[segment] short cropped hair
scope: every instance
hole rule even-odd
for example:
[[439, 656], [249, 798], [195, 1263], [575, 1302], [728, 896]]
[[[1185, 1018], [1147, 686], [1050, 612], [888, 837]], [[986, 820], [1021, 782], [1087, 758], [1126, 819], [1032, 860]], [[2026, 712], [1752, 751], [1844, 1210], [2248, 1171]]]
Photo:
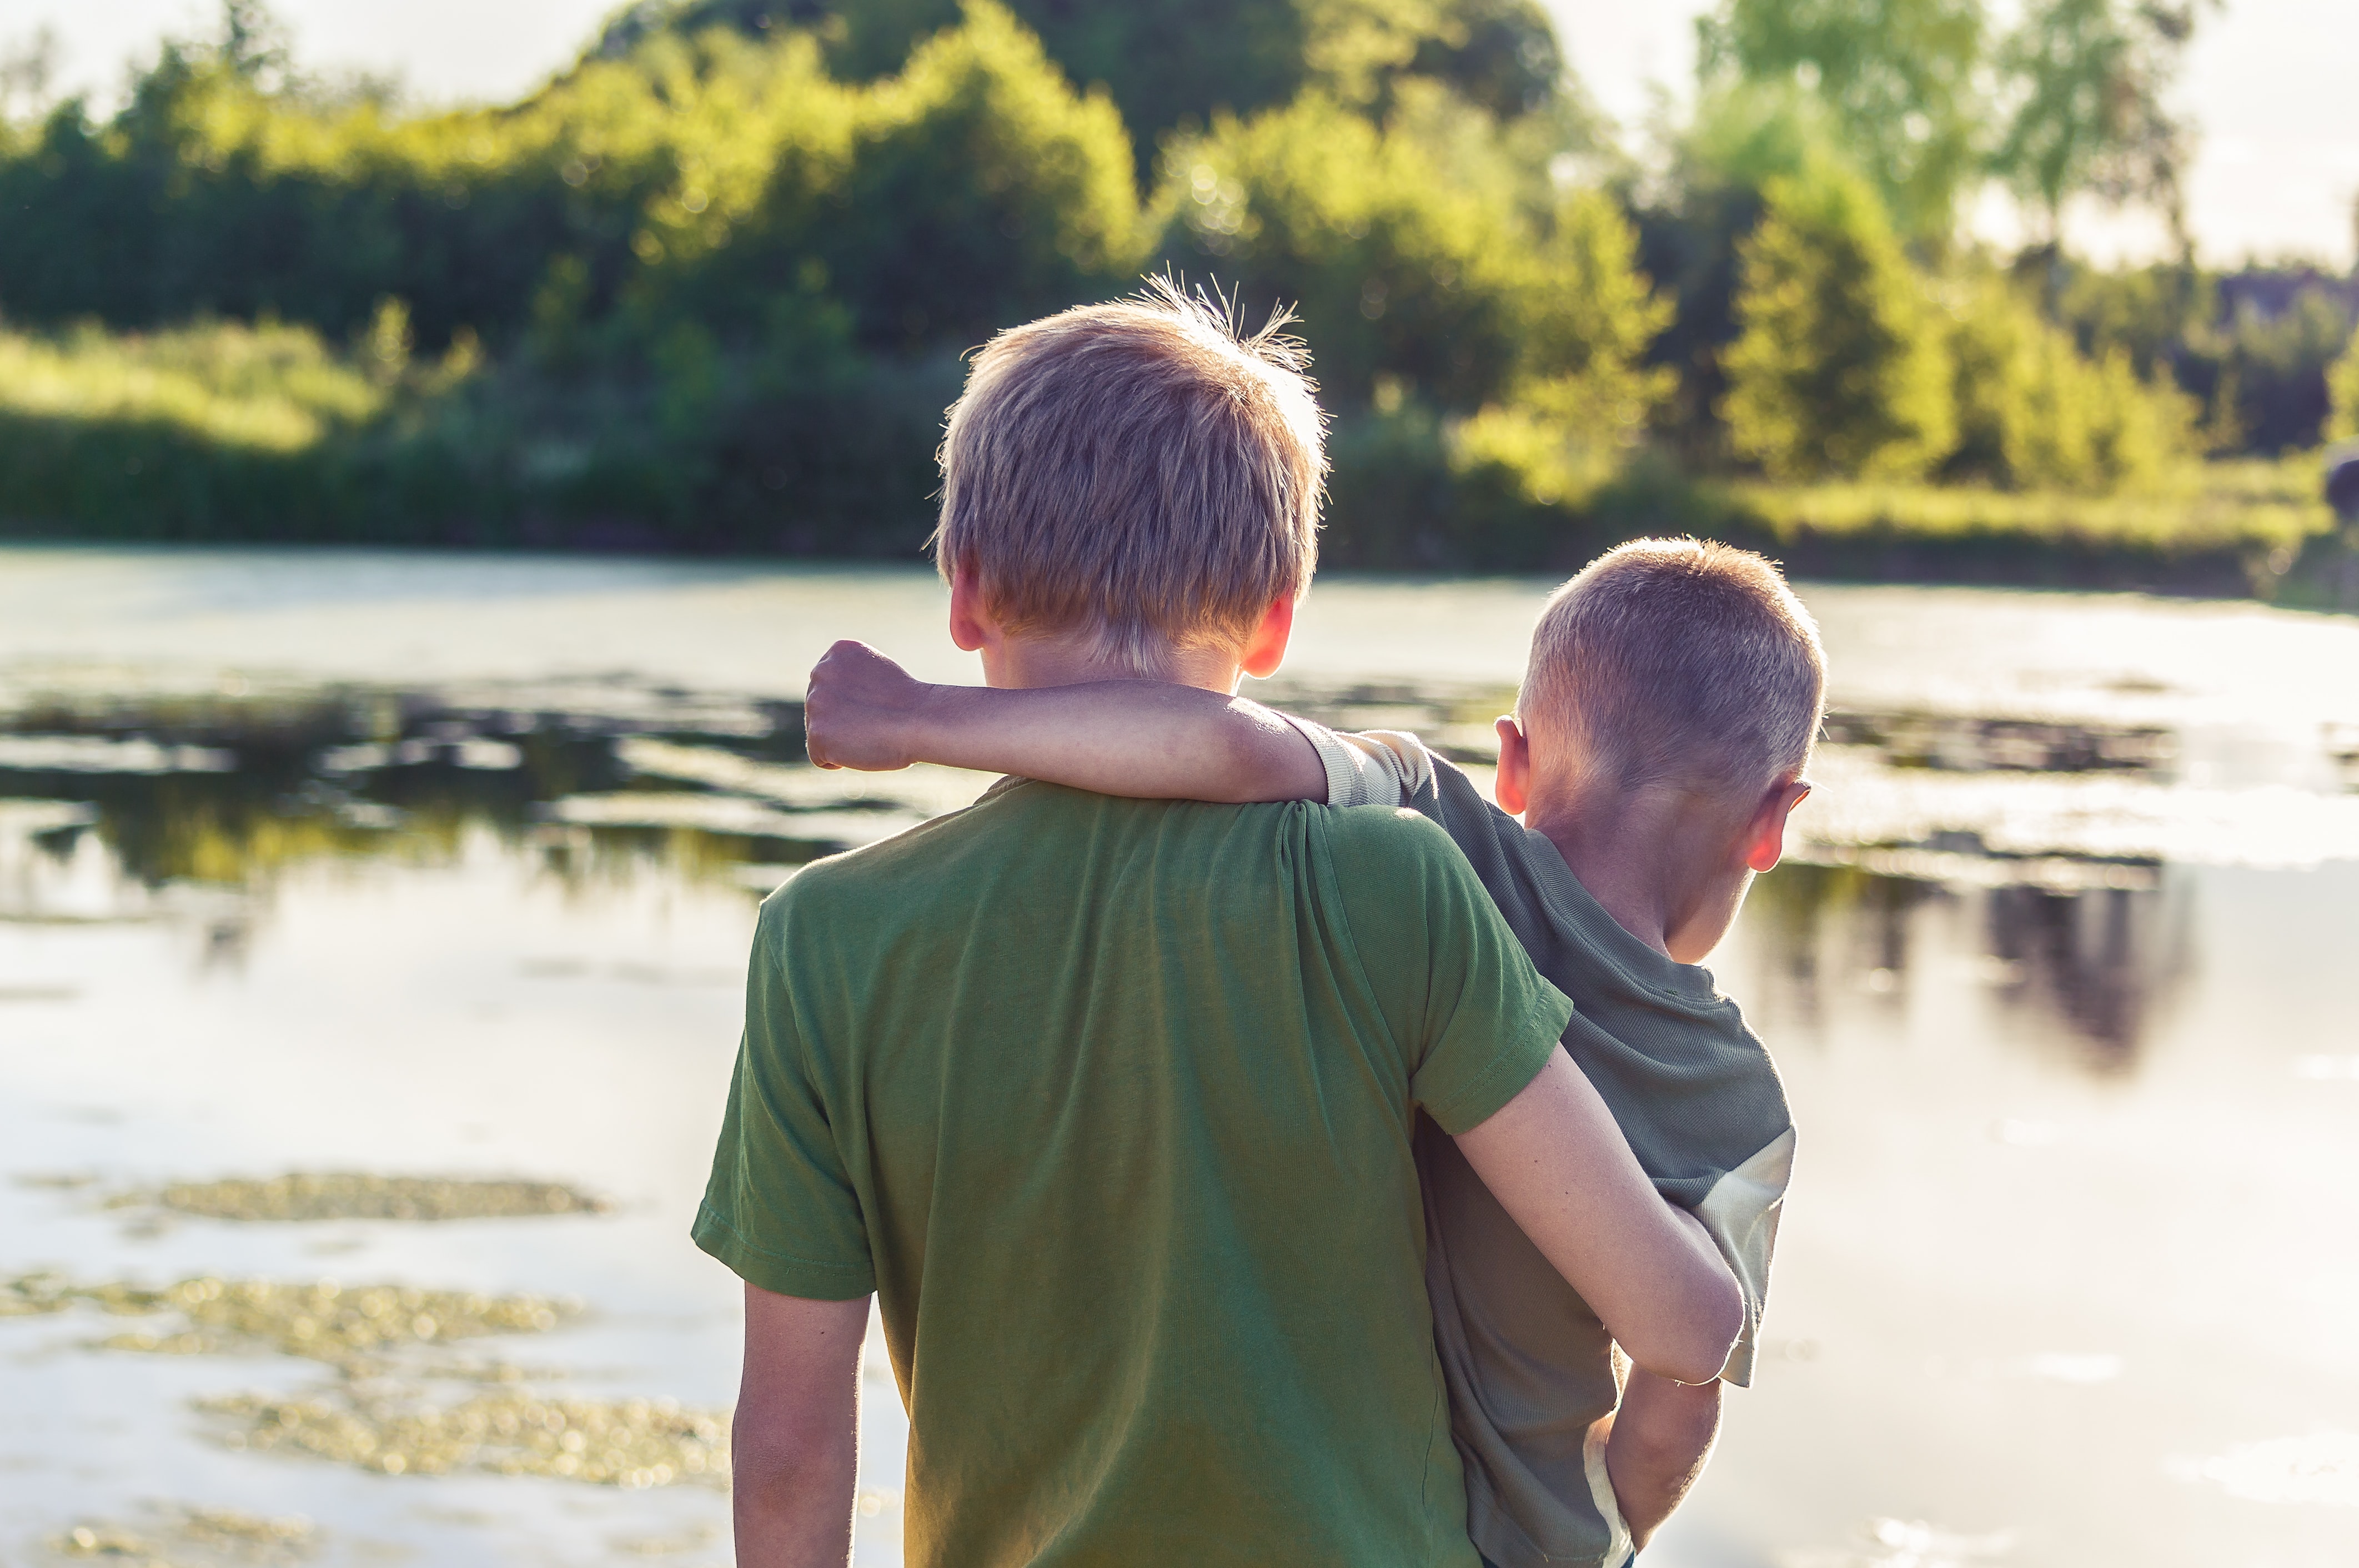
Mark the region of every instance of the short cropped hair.
[[1825, 664], [1817, 627], [1772, 561], [1748, 550], [1689, 538], [1626, 542], [1593, 561], [1549, 599], [1535, 632], [1518, 709], [1527, 728], [1574, 747], [1587, 768], [1602, 771], [1625, 789], [1666, 783], [1716, 791], [1758, 792], [1807, 762], [1821, 723]]
[[1273, 602], [1300, 595], [1314, 571], [1318, 515], [1324, 477], [1323, 423], [1299, 343], [1280, 335], [1283, 316], [1249, 336], [1216, 304], [1159, 278], [1136, 298], [1076, 309], [1001, 332], [976, 356], [963, 394], [951, 412], [940, 458], [943, 480], [939, 527], [930, 544], [945, 580], [960, 566], [974, 573], [986, 609], [1016, 634], [1089, 633], [1103, 653], [1152, 672], [1168, 648], [1244, 645]]

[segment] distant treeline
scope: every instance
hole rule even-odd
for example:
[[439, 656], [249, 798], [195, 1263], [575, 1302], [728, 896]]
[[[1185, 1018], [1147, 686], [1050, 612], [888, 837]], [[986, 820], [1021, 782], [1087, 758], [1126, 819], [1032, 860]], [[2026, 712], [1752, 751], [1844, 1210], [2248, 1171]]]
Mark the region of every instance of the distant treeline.
[[1329, 559], [1359, 564], [1494, 567], [1557, 565], [1620, 533], [1676, 524], [1788, 539], [1813, 517], [1760, 495], [1888, 495], [1872, 527], [1908, 533], [1914, 515], [1979, 517], [1984, 554], [2071, 532], [2073, 517], [2126, 517], [2159, 560], [2182, 513], [2188, 550], [2277, 552], [2324, 521], [2277, 478], [2248, 527], [2199, 459], [2301, 452], [2359, 419], [2353, 282], [2296, 267], [2218, 277], [2186, 262], [2101, 272], [2047, 243], [1997, 258], [1956, 238], [1962, 197], [2000, 178], [2047, 223], [2082, 193], [2175, 212], [2183, 134], [2159, 105], [2192, 14], [2155, 0], [2033, 0], [2017, 33], [1995, 34], [1976, 0], [1886, 0], [1845, 8], [1731, 0], [1708, 22], [1695, 111], [1641, 159], [1593, 114], [1536, 0], [640, 0], [546, 88], [513, 106], [411, 114], [380, 86], [307, 78], [253, 0], [232, 0], [216, 40], [168, 43], [103, 123], [71, 100], [0, 127], [0, 520], [74, 536], [566, 542], [858, 555], [910, 551], [927, 530], [932, 452], [966, 353], [998, 328], [1170, 271], [1223, 292], [1248, 319], [1291, 305], [1335, 420]]

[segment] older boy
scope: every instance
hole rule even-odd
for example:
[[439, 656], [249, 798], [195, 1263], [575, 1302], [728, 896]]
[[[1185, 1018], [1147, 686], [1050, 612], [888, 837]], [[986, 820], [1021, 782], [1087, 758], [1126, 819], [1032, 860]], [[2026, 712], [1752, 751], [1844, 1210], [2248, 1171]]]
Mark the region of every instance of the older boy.
[[[1447, 837], [1413, 813], [1125, 800], [1010, 779], [966, 811], [806, 870], [765, 903], [750, 966], [745, 1038], [696, 1239], [746, 1279], [746, 1345], [734, 1472], [741, 1564], [843, 1563], [849, 1552], [858, 1349], [873, 1290], [911, 1424], [905, 1528], [912, 1564], [1474, 1563], [1425, 1287], [1423, 1213], [1410, 1133], [1420, 1114], [1455, 1144], [1543, 1255], [1585, 1295], [1638, 1364], [1676, 1380], [1708, 1381], [1741, 1327], [1742, 1298], [1701, 1229], [1655, 1195], [1594, 1091], [1553, 1046], [1571, 1009], [1532, 970]], [[1169, 293], [1074, 311], [1003, 334], [979, 356], [948, 429], [938, 559], [951, 583], [952, 635], [1007, 689], [1152, 677], [1223, 701], [1243, 672], [1276, 668], [1310, 567], [1321, 464], [1318, 411], [1290, 355]]]
[[[1130, 683], [1017, 694], [919, 688], [866, 650], [842, 647], [815, 674], [809, 716], [815, 759], [873, 768], [919, 758], [1002, 768], [1112, 791], [1239, 799], [1281, 794], [1347, 804], [1407, 802], [1441, 823], [1467, 855], [1534, 961], [1579, 1007], [1563, 1043], [1601, 1092], [1660, 1191], [1700, 1213], [1746, 1288], [1746, 1329], [1722, 1377], [1745, 1384], [1794, 1136], [1773, 1065], [1737, 1012], [1697, 966], [1732, 922], [1752, 874], [1776, 865], [1819, 722], [1824, 669], [1814, 626], [1770, 564], [1751, 553], [1690, 540], [1644, 540], [1610, 551], [1552, 597], [1537, 627], [1516, 718], [1500, 720], [1499, 809], [1484, 801], [1466, 776], [1404, 735], [1343, 735], [1292, 720], [1310, 748], [1277, 736], [1263, 713], [1203, 693]], [[1419, 1146], [1431, 1236], [1428, 1274], [1457, 1440], [1466, 1461], [1473, 1539], [1502, 1568], [1620, 1563], [1675, 1507], [1700, 1470], [1718, 1426], [1717, 1385], [1688, 1388], [1637, 1369], [1618, 1391], [1607, 1329], [1508, 1219], [1447, 1138], [1425, 1133]]]

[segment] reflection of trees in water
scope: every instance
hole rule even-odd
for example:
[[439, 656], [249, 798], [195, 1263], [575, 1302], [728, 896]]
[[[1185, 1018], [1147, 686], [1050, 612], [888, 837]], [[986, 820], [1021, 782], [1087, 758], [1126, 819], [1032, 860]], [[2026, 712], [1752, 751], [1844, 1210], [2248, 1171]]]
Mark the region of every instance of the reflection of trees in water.
[[2023, 887], [1994, 889], [1982, 896], [1989, 953], [2011, 967], [2010, 1000], [2032, 1005], [2060, 1019], [2100, 1071], [2125, 1071], [2133, 1065], [2147, 1027], [2188, 963], [2188, 909], [2172, 880], [2160, 878], [2153, 888], [2096, 888], [2064, 893]]
[[[451, 708], [422, 693], [327, 692], [302, 698], [122, 701], [91, 707], [32, 706], [0, 718], [0, 733], [154, 742], [230, 753], [235, 763], [224, 770], [144, 772], [0, 766], [0, 797], [87, 802], [95, 821], [37, 836], [34, 850], [62, 869], [86, 837], [96, 838], [124, 881], [151, 889], [185, 884], [251, 891], [267, 887], [282, 870], [325, 859], [378, 858], [426, 865], [455, 861], [470, 839], [488, 832], [570, 887], [629, 878], [658, 865], [663, 875], [705, 876], [740, 862], [778, 858], [781, 846], [693, 829], [556, 830], [540, 821], [542, 806], [571, 794], [636, 787], [614, 749], [619, 734], [672, 734], [659, 724], [616, 724], [564, 713]], [[681, 735], [775, 760], [800, 758], [799, 709], [778, 703], [768, 736]], [[496, 737], [515, 761], [509, 767], [466, 766], [462, 746], [476, 736]], [[211, 961], [234, 962], [243, 937], [225, 924], [207, 944]], [[359, 768], [335, 763], [340, 747], [380, 754]]]
[[1815, 1032], [1825, 1024], [1829, 985], [1846, 990], [1864, 989], [1874, 973], [1905, 974], [1909, 949], [1906, 913], [1918, 885], [1874, 876], [1854, 868], [1789, 864], [1756, 881], [1748, 898], [1745, 920], [1766, 960], [1767, 995], [1740, 1000], [1764, 1016]]
[[1739, 997], [1748, 1009], [1783, 1032], [1819, 1035], [1839, 1006], [1896, 1006], [1907, 992], [1912, 963], [1948, 956], [1994, 992], [2003, 1011], [2045, 1026], [2027, 1031], [2038, 1040], [2069, 1041], [2087, 1065], [2107, 1073], [2132, 1067], [2147, 1029], [2189, 961], [2189, 914], [2183, 882], [2163, 877], [2151, 887], [2099, 887], [2065, 891], [2028, 887], [1959, 890], [1857, 869], [1788, 864], [1756, 883], [1745, 922], [1760, 964], [1757, 995]]

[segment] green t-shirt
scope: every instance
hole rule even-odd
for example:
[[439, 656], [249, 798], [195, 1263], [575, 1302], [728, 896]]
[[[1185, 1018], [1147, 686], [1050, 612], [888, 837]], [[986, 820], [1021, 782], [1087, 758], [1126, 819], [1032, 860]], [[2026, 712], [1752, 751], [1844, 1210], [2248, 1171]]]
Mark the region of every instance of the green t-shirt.
[[1538, 1073], [1571, 1012], [1534, 971], [1463, 859], [1438, 827], [1407, 811], [1136, 801], [1012, 781], [967, 810], [803, 871], [765, 904], [750, 965], [745, 1036], [696, 1241], [755, 1285], [787, 1295], [843, 1300], [877, 1290], [890, 1357], [911, 1420], [904, 1537], [911, 1564], [1472, 1564], [1463, 1490], [1424, 1282], [1424, 1220], [1411, 1133], [1419, 1109], [1451, 1132], [1484, 1121]]

